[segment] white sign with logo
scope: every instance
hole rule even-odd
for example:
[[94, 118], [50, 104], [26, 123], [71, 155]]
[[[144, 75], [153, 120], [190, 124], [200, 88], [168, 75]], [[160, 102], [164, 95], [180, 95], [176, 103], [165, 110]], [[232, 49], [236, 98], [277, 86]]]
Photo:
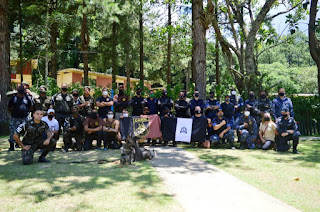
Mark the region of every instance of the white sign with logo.
[[191, 139], [192, 128], [192, 124], [193, 120], [188, 118], [177, 118], [177, 122], [175, 134], [175, 141], [187, 142], [190, 143]]

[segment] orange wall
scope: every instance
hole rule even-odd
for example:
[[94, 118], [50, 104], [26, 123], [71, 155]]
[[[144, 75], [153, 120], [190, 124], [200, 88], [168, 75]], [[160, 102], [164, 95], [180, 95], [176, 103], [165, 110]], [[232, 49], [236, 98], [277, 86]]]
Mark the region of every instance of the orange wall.
[[72, 82], [74, 83], [78, 82], [82, 83], [82, 74], [80, 73], [72, 73]]
[[97, 86], [107, 87], [107, 86], [112, 84], [112, 79], [110, 78], [103, 77], [97, 76], [96, 83]]

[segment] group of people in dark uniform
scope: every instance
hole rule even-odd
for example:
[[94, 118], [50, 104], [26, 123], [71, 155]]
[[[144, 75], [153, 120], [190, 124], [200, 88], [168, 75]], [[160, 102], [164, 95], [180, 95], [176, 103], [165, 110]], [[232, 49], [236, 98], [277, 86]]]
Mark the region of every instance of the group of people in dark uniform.
[[[290, 147], [289, 140], [293, 140], [293, 153], [298, 153], [297, 148], [299, 140], [299, 133], [297, 125], [294, 119], [293, 107], [290, 98], [286, 97], [284, 89], [279, 89], [279, 95], [272, 101], [268, 100], [266, 91], [261, 91], [257, 100], [253, 91], [249, 91], [249, 99], [244, 102], [234, 89], [224, 96], [224, 101], [221, 105], [215, 97], [214, 91], [210, 91], [208, 100], [201, 100], [199, 90], [194, 91], [192, 99], [187, 98], [187, 94], [184, 90], [179, 93], [179, 97], [175, 102], [168, 96], [168, 92], [164, 89], [160, 98], [156, 98], [154, 91], [150, 90], [147, 98], [142, 96], [142, 89], [137, 88], [135, 94], [132, 98], [125, 94], [124, 86], [120, 84], [117, 95], [110, 97], [107, 89], [102, 87], [102, 95], [95, 99], [92, 95], [90, 87], [86, 86], [83, 95], [79, 97], [79, 91], [75, 89], [69, 94], [67, 84], [61, 85], [61, 91], [51, 97], [46, 96], [46, 86], [39, 87], [39, 96], [30, 91], [28, 83], [23, 83], [11, 97], [8, 105], [8, 109], [11, 115], [10, 126], [9, 151], [14, 151], [15, 148], [22, 147], [22, 164], [31, 164], [33, 160], [33, 154], [38, 149], [43, 149], [38, 162], [49, 162], [45, 157], [49, 152], [55, 149], [57, 141], [62, 134], [64, 144], [63, 151], [67, 152], [71, 149], [78, 150], [88, 150], [93, 148], [93, 140], [97, 141], [95, 149], [100, 150], [106, 150], [110, 148], [119, 148], [121, 144], [120, 125], [119, 119], [129, 116], [128, 107], [132, 108], [132, 116], [159, 114], [161, 120], [165, 117], [200, 118], [207, 120], [206, 139], [214, 146], [228, 142], [231, 148], [235, 150], [234, 143], [236, 134], [240, 143], [240, 149], [248, 148], [252, 149], [256, 147], [266, 149], [274, 148], [279, 151], [287, 151]], [[272, 122], [272, 116], [277, 124]], [[22, 142], [19, 136], [23, 136]], [[156, 144], [154, 138], [152, 144]], [[199, 141], [198, 146], [203, 145]], [[172, 145], [176, 145], [175, 140]], [[168, 141], [163, 144], [167, 145]]]

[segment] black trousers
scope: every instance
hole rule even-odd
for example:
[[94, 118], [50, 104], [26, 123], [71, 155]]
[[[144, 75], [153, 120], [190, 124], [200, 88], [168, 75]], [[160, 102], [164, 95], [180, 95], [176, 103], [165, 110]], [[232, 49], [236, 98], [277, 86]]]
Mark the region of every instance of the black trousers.
[[293, 135], [291, 134], [287, 136], [284, 136], [278, 135], [276, 139], [277, 146], [277, 150], [280, 151], [288, 151], [290, 148], [289, 141], [292, 140], [293, 142], [293, 150], [295, 151], [299, 142], [300, 131], [296, 131]]

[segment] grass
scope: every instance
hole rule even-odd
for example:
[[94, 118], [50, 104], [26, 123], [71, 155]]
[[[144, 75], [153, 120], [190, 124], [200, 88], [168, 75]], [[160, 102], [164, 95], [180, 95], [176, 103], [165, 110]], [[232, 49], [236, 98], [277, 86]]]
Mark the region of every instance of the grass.
[[189, 151], [193, 153], [203, 160], [218, 167], [227, 172], [265, 192], [303, 211], [320, 211], [320, 138], [317, 140], [301, 140], [298, 148], [300, 155], [294, 155], [289, 152], [280, 153], [273, 150], [266, 151], [260, 150], [230, 150], [228, 145], [222, 146], [218, 149], [197, 149], [185, 148]]
[[[34, 164], [27, 166], [23, 166], [21, 162], [21, 151], [7, 152], [8, 144], [7, 137], [0, 137], [0, 211], [93, 211], [182, 211], [181, 207], [166, 190], [153, 167], [146, 161], [142, 162], [137, 162], [130, 166], [121, 167], [116, 159], [120, 156], [119, 150], [78, 152], [72, 151], [65, 153], [58, 151], [50, 152], [47, 157], [53, 162], [49, 164], [39, 164], [37, 160], [40, 152], [35, 153]], [[101, 159], [115, 161], [98, 164], [97, 161]], [[96, 162], [84, 163], [69, 163], [75, 161], [85, 161], [87, 160]]]

